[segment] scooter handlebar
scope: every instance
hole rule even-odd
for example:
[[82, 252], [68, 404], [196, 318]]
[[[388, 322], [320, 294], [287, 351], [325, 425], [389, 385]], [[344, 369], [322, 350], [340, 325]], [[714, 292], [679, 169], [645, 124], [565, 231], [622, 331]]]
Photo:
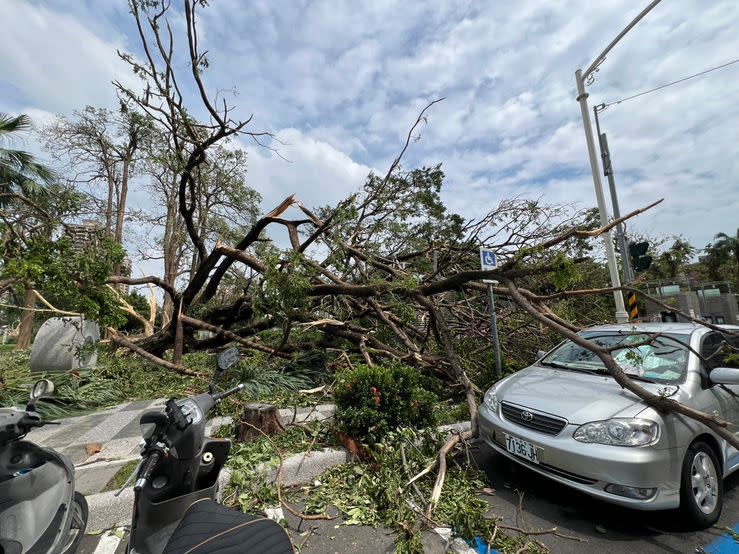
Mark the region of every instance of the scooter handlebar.
[[244, 389], [245, 385], [241, 383], [231, 389], [225, 391], [220, 393], [216, 393], [212, 395], [213, 399], [216, 404], [220, 403], [223, 399], [229, 396], [239, 392]]
[[156, 466], [161, 459], [161, 454], [157, 451], [153, 451], [143, 463], [140, 475], [135, 484], [134, 489], [135, 492], [139, 492], [146, 484], [150, 478]]

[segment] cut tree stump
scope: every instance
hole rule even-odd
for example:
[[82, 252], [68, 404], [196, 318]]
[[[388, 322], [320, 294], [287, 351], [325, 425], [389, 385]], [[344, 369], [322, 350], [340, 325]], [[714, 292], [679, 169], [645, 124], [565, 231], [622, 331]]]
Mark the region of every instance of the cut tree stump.
[[248, 442], [262, 435], [249, 425], [255, 427], [270, 436], [276, 435], [285, 431], [285, 428], [281, 420], [279, 412], [276, 406], [270, 404], [252, 403], [244, 405], [244, 409], [238, 429], [237, 437], [237, 441], [242, 442]]

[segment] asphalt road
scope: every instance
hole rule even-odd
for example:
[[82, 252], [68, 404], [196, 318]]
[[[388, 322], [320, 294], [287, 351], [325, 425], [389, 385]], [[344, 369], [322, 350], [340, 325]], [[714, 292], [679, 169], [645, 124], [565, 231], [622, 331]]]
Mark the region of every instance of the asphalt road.
[[[522, 509], [525, 525], [528, 529], [545, 529], [556, 527], [562, 533], [579, 537], [588, 542], [578, 542], [549, 535], [542, 535], [538, 538], [555, 553], [640, 553], [699, 553], [703, 551], [716, 553], [739, 552], [739, 543], [733, 541], [722, 529], [712, 528], [697, 532], [686, 532], [681, 529], [676, 512], [640, 512], [607, 504], [541, 476], [526, 468], [518, 465], [483, 445], [474, 448], [474, 458], [479, 467], [484, 470], [496, 494], [487, 498], [494, 514], [503, 517], [505, 524], [515, 525], [520, 490], [523, 495]], [[725, 503], [718, 527], [736, 528], [739, 523], [739, 474], [735, 473], [725, 481]]]

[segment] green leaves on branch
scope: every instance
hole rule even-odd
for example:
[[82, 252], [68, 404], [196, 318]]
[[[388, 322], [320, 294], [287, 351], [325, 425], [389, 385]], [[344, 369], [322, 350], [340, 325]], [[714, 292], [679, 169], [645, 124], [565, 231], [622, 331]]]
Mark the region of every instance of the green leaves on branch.
[[68, 311], [79, 312], [103, 326], [121, 327], [127, 322], [126, 314], [121, 308], [114, 292], [104, 284], [113, 271], [114, 267], [122, 262], [125, 254], [123, 248], [110, 237], [100, 237], [98, 241], [77, 248], [66, 235], [58, 239], [36, 236], [27, 242], [23, 251], [14, 256], [12, 252], [3, 251], [1, 255], [6, 261], [0, 272], [2, 278], [17, 278], [23, 288], [33, 288], [42, 292], [45, 298], [58, 308]]
[[263, 280], [255, 296], [255, 312], [259, 315], [281, 316], [285, 319], [291, 319], [296, 312], [300, 313], [306, 311], [309, 305], [309, 298], [307, 294], [312, 285], [312, 279], [316, 275], [316, 271], [305, 263], [303, 254], [290, 251], [281, 255], [277, 253], [268, 253], [264, 260], [268, 268], [263, 276]]

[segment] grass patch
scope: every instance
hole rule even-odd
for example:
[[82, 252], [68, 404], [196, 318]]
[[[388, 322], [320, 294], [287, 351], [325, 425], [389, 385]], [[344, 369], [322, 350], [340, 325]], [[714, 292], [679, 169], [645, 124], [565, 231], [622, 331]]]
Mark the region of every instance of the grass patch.
[[[130, 476], [137, 466], [140, 460], [134, 460], [127, 463], [119, 469], [113, 477], [109, 481], [102, 490], [101, 492], [105, 492], [115, 490], [119, 490]], [[132, 481], [129, 486], [133, 486], [133, 481]]]

